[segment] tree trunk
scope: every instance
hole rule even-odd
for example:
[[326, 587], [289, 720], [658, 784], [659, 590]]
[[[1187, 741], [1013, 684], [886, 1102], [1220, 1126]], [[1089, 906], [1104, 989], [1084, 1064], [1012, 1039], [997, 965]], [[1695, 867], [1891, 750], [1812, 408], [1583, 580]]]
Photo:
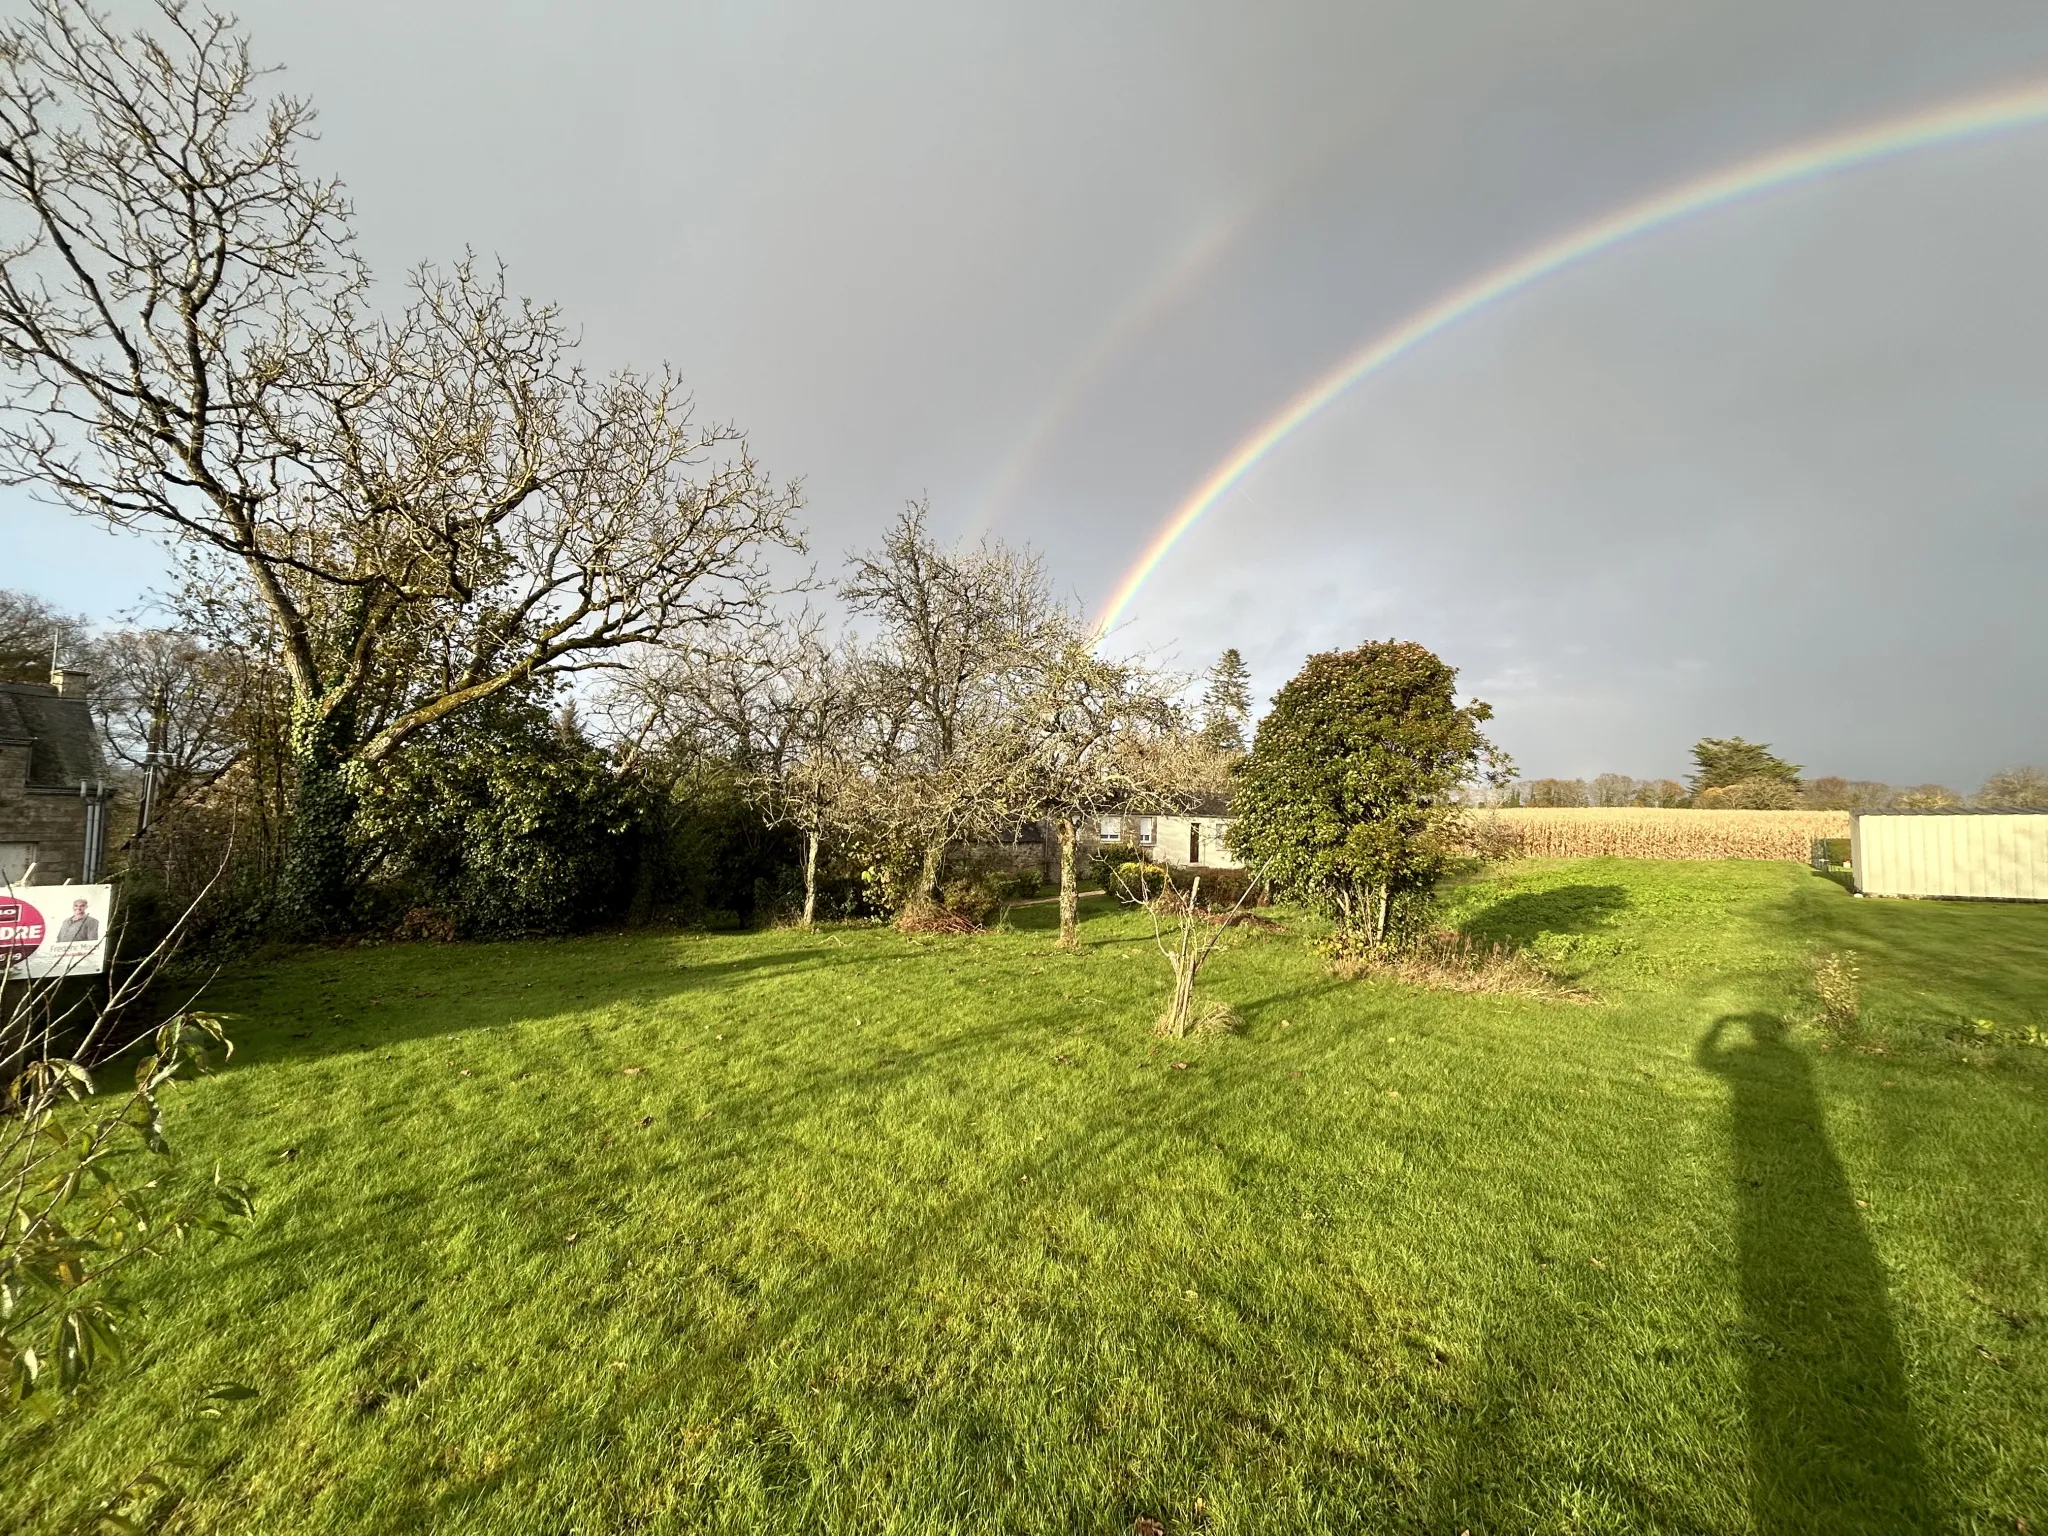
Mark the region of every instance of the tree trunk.
[[820, 840], [819, 832], [810, 829], [806, 835], [804, 874], [804, 899], [801, 926], [805, 931], [813, 928], [816, 900], [816, 871]]
[[359, 798], [352, 768], [341, 749], [347, 734], [333, 717], [323, 717], [308, 705], [295, 706], [290, 738], [292, 766], [291, 798], [280, 888], [280, 916], [285, 932], [301, 938], [328, 938], [347, 931], [352, 916], [354, 863], [350, 844], [352, 824]]
[[1379, 889], [1374, 938], [1375, 946], [1384, 944], [1387, 927], [1390, 892], [1390, 885], [1382, 884]]
[[1060, 927], [1058, 947], [1063, 950], [1078, 950], [1077, 924], [1079, 895], [1076, 862], [1076, 828], [1072, 818], [1060, 818], [1057, 823], [1060, 871], [1060, 895], [1059, 899]]
[[938, 897], [938, 887], [947, 842], [942, 838], [928, 845], [924, 852], [920, 868], [918, 889], [913, 893], [912, 901], [936, 901]]

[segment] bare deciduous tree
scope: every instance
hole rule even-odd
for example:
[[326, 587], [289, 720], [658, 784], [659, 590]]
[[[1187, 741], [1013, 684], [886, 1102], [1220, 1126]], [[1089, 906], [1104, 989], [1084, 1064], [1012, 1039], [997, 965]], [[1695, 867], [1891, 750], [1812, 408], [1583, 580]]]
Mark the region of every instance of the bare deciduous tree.
[[257, 697], [271, 677], [259, 658], [213, 646], [189, 632], [166, 629], [121, 630], [100, 640], [94, 651], [99, 677], [94, 697], [110, 759], [133, 771], [152, 773], [151, 812], [160, 816], [194, 793], [204, 791], [243, 759], [252, 748], [251, 728]]
[[802, 928], [812, 928], [816, 913], [819, 857], [827, 836], [844, 824], [860, 793], [858, 742], [864, 668], [857, 653], [826, 645], [813, 630], [795, 633], [784, 654], [779, 687], [769, 696], [781, 753], [755, 777], [755, 797], [771, 824], [793, 826], [804, 838]]
[[1170, 682], [1137, 662], [1097, 656], [1092, 628], [1071, 615], [1042, 640], [1034, 657], [1032, 682], [1019, 711], [1027, 725], [1026, 800], [1031, 816], [1050, 822], [1058, 845], [1060, 874], [1060, 948], [1076, 949], [1079, 889], [1075, 855], [1078, 827], [1103, 811], [1163, 809], [1188, 789], [1179, 754], [1159, 749], [1161, 738], [1175, 735]]
[[47, 680], [54, 655], [84, 665], [96, 665], [96, 652], [85, 617], [67, 614], [29, 593], [0, 589], [0, 681], [41, 683]]
[[769, 827], [789, 826], [804, 837], [802, 926], [815, 923], [819, 855], [825, 840], [838, 826], [858, 787], [862, 708], [859, 656], [826, 640], [821, 620], [807, 611], [783, 624], [711, 631], [687, 648], [646, 652], [608, 688], [601, 703], [622, 771], [638, 771], [657, 759], [672, 766], [709, 759], [733, 769]]
[[929, 900], [936, 889], [947, 848], [960, 838], [1001, 834], [1022, 817], [1029, 746], [1019, 706], [1030, 689], [1035, 659], [1065, 628], [1038, 557], [993, 542], [965, 551], [942, 549], [927, 529], [928, 507], [917, 502], [900, 515], [878, 550], [854, 556], [839, 592], [852, 610], [875, 621], [879, 632], [866, 670], [872, 818], [889, 836], [914, 845], [918, 862], [913, 901]]
[[1162, 872], [1162, 886], [1157, 895], [1148, 895], [1145, 889], [1124, 891], [1126, 900], [1141, 901], [1150, 916], [1156, 945], [1167, 964], [1173, 982], [1168, 1004], [1155, 1026], [1155, 1033], [1178, 1040], [1196, 1033], [1220, 1032], [1233, 1026], [1236, 1014], [1225, 1004], [1215, 1003], [1197, 1013], [1194, 990], [1200, 974], [1228, 927], [1235, 921], [1264, 879], [1263, 867], [1243, 888], [1233, 905], [1223, 914], [1205, 913], [1200, 904], [1201, 877], [1195, 876], [1185, 892], [1176, 887], [1169, 872]]
[[769, 585], [764, 551], [800, 542], [790, 520], [799, 498], [764, 477], [735, 428], [699, 425], [670, 373], [587, 376], [559, 312], [510, 297], [501, 277], [470, 262], [413, 274], [411, 303], [394, 319], [375, 316], [339, 186], [307, 176], [297, 160], [313, 116], [303, 100], [257, 97], [260, 74], [233, 22], [162, 0], [157, 31], [124, 34], [76, 0], [37, 0], [30, 19], [6, 29], [0, 59], [0, 352], [18, 385], [0, 412], [0, 465], [79, 511], [179, 538], [253, 593], [291, 693], [294, 785], [286, 896], [299, 927], [327, 927], [343, 905], [358, 774], [430, 724], [506, 689], [615, 662], [619, 652], [758, 611]]

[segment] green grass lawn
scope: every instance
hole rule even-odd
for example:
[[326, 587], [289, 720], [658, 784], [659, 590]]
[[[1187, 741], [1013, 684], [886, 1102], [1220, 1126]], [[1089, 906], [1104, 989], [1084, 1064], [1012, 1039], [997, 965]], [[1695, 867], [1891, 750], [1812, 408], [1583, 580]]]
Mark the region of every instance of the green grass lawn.
[[[149, 1458], [193, 1457], [181, 1529], [242, 1532], [1127, 1532], [1144, 1516], [1175, 1532], [2048, 1531], [2048, 1049], [2016, 1042], [2048, 1025], [2048, 908], [1868, 902], [1797, 866], [1585, 861], [1522, 864], [1451, 893], [1468, 931], [1532, 948], [1598, 998], [1592, 1004], [1436, 994], [1333, 979], [1293, 931], [1231, 938], [1206, 983], [1245, 1017], [1236, 1036], [1174, 1045], [1150, 1037], [1166, 975], [1140, 918], [1089, 902], [1079, 956], [1052, 950], [1052, 907], [1016, 911], [1017, 932], [921, 942], [872, 928], [306, 952], [224, 977], [211, 1000], [241, 1015], [233, 1067], [179, 1094], [172, 1134], [258, 1185], [260, 1216], [242, 1238], [187, 1248], [148, 1273], [152, 1360], [78, 1422], [0, 1443], [1, 1519], [55, 1532], [75, 1507], [60, 1490], [115, 1480]], [[1866, 1022], [1851, 1040], [1813, 1026], [1808, 964], [1822, 947], [1857, 952]], [[195, 1395], [225, 1379], [262, 1392], [218, 1420], [191, 1416]]]

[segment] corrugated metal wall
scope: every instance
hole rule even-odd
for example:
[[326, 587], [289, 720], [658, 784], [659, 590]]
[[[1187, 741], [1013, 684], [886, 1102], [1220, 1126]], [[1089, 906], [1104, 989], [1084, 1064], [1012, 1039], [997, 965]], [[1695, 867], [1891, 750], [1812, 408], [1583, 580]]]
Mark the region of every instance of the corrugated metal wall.
[[1858, 890], [1867, 895], [2048, 901], [2048, 812], [1938, 814], [1861, 813], [1852, 821], [1852, 872]]

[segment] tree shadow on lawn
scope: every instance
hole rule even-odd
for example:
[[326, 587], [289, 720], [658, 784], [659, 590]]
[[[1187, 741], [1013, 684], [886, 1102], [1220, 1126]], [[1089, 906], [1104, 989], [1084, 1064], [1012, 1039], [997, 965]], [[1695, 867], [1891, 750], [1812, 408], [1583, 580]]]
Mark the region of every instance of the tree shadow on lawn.
[[1627, 888], [1616, 885], [1577, 884], [1548, 890], [1523, 892], [1501, 899], [1461, 923], [1461, 931], [1483, 944], [1523, 948], [1545, 934], [1571, 934], [1587, 932], [1600, 927], [1630, 904]]
[[[791, 932], [789, 947], [719, 959], [683, 960], [653, 932], [441, 946], [417, 944], [316, 952], [226, 975], [203, 996], [202, 1005], [239, 1016], [232, 1068], [373, 1050], [440, 1035], [507, 1026], [638, 1002], [654, 1007], [677, 995], [853, 966], [871, 967], [879, 957], [859, 949], [843, 949], [829, 929], [809, 936]], [[1033, 936], [1057, 934], [1059, 912], [1055, 901], [1009, 913], [1008, 927]], [[979, 940], [944, 936], [923, 941], [905, 959], [913, 960]], [[1083, 937], [1089, 949], [1151, 944], [1150, 934]], [[1109, 897], [1083, 897], [1083, 923], [1118, 911]], [[520, 954], [528, 949], [553, 951], [560, 956], [541, 967]], [[250, 993], [262, 998], [265, 1014], [246, 1013]], [[285, 990], [267, 985], [288, 977]]]
[[[309, 972], [295, 996], [270, 992], [264, 999], [273, 1011], [232, 1028], [236, 1046], [232, 1068], [347, 1054], [476, 1029], [511, 1027], [568, 1013], [582, 1014], [638, 1001], [652, 1008], [677, 995], [869, 963], [872, 957], [811, 943], [799, 948], [677, 964], [671, 953], [652, 945], [626, 962], [592, 945], [587, 966], [539, 971], [493, 963], [500, 946], [452, 946], [434, 956], [443, 963], [404, 974], [380, 975], [375, 967], [394, 951], [375, 951], [371, 967], [351, 972], [345, 979], [322, 979]], [[235, 1015], [244, 1007], [240, 993], [263, 990], [275, 972], [228, 978], [203, 1003]], [[409, 959], [429, 946], [405, 946]], [[417, 990], [422, 981], [436, 984], [430, 993]]]
[[[1934, 1528], [1916, 1425], [1908, 1402], [1903, 1359], [1890, 1317], [1885, 1276], [1825, 1128], [1809, 1059], [1785, 1040], [1785, 1023], [1766, 1013], [1749, 1013], [1719, 1018], [1697, 1047], [1698, 1065], [1726, 1080], [1730, 1088], [1744, 1354], [1747, 1358], [1750, 1508], [1758, 1532], [1917, 1531]], [[1747, 1032], [1747, 1042], [1730, 1042], [1734, 1025]]]

